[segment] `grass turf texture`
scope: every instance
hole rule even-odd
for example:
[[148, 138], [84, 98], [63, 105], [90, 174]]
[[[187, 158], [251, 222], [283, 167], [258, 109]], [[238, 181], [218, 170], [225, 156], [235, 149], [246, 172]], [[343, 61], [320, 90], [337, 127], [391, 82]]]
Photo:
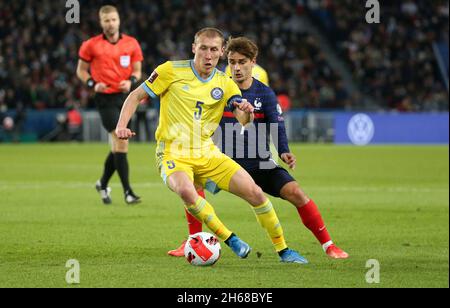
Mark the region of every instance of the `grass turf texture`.
[[[130, 156], [132, 182], [137, 193], [143, 197], [143, 204], [133, 207], [125, 206], [117, 174], [113, 179], [113, 206], [103, 206], [93, 186], [101, 173], [103, 162], [108, 150], [105, 144], [60, 144], [56, 145], [0, 145], [0, 287], [67, 287], [65, 261], [76, 258], [81, 265], [81, 287], [267, 287], [448, 287], [449, 271], [449, 147], [380, 146], [359, 148], [339, 146], [293, 145], [292, 149], [298, 156], [298, 167], [294, 174], [304, 189], [317, 202], [334, 240], [352, 256], [349, 260], [335, 261], [327, 258], [309, 231], [302, 225], [294, 208], [283, 200], [271, 198], [281, 220], [289, 246], [298, 250], [309, 259], [310, 265], [281, 264], [266, 235], [257, 223], [252, 211], [244, 202], [227, 193], [208, 197], [223, 221], [254, 248], [248, 260], [240, 260], [222, 243], [222, 258], [213, 268], [194, 268], [183, 259], [167, 257], [167, 251], [178, 246], [187, 233], [182, 204], [162, 183], [154, 166], [154, 145], [132, 145]], [[367, 259], [377, 259], [381, 266], [381, 284], [366, 284]]]

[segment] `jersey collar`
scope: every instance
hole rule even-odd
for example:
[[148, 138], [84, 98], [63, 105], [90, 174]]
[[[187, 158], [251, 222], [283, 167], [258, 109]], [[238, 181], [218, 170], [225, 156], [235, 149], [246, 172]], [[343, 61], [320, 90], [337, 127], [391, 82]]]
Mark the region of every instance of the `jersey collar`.
[[192, 60], [190, 60], [190, 65], [192, 70], [194, 74], [202, 83], [206, 83], [212, 80], [213, 76], [214, 77], [217, 70], [215, 67], [213, 71], [207, 79], [204, 79], [199, 75], [194, 66], [194, 61]]
[[123, 37], [122, 33], [119, 33], [119, 38], [117, 42], [113, 43], [110, 42], [107, 38], [105, 34], [103, 34], [103, 39], [107, 41], [109, 43], [113, 45], [115, 45], [119, 43], [119, 42]]
[[255, 83], [255, 79], [256, 78], [252, 77], [252, 82], [250, 86], [251, 87], [249, 87], [246, 89], [241, 89], [241, 92], [247, 92], [254, 87]]

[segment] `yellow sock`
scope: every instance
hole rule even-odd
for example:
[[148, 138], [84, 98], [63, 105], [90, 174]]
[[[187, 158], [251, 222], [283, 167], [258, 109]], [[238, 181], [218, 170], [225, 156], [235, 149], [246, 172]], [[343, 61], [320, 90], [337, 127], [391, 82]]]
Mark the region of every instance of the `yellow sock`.
[[265, 203], [259, 206], [253, 207], [258, 221], [262, 227], [266, 230], [268, 234], [271, 239], [276, 251], [279, 252], [287, 248], [287, 245], [283, 234], [283, 230], [280, 223], [276, 213], [269, 198]]
[[200, 221], [206, 224], [211, 231], [219, 238], [224, 241], [230, 237], [232, 233], [219, 219], [216, 214], [212, 206], [203, 198], [199, 197], [199, 198], [194, 205], [186, 205], [186, 209], [195, 217]]

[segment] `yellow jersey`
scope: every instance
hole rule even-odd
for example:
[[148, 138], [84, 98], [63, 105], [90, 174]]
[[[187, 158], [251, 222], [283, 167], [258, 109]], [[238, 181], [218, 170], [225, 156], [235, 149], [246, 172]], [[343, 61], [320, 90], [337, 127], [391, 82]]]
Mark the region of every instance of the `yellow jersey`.
[[[267, 71], [265, 69], [258, 65], [255, 65], [252, 71], [252, 77], [253, 77], [263, 83], [267, 86], [269, 86], [269, 79]], [[225, 70], [225, 73], [232, 78], [231, 69], [228, 65]]]
[[204, 149], [213, 146], [212, 136], [219, 124], [223, 114], [225, 106], [241, 98], [241, 92], [237, 85], [224, 73], [215, 69], [207, 79], [202, 79], [195, 69], [193, 59], [183, 61], [169, 61], [157, 67], [150, 77], [142, 85], [145, 91], [152, 97], [160, 96], [160, 112], [159, 125], [156, 132], [156, 140], [160, 143], [164, 143], [167, 150], [169, 144], [177, 144], [185, 149]]

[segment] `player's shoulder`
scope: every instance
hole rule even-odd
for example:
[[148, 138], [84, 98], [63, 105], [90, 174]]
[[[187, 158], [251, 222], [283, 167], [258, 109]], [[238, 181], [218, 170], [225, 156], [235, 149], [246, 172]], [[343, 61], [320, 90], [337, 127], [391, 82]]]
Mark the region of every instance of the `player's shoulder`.
[[179, 71], [185, 69], [190, 69], [190, 65], [189, 60], [179, 60], [175, 61], [173, 60], [169, 60], [163, 63], [158, 66], [159, 69], [175, 71]]
[[265, 73], [267, 73], [267, 71], [261, 66], [257, 64], [256, 64], [254, 68], [255, 69]]
[[102, 34], [98, 34], [100, 35], [96, 35], [88, 39], [83, 42], [85, 44], [91, 44], [95, 43], [93, 44], [100, 42], [104, 39], [104, 35]]
[[228, 89], [228, 91], [235, 90], [239, 90], [238, 86], [233, 80], [230, 76], [223, 72], [219, 70], [216, 70], [215, 77], [213, 80], [217, 85], [217, 86], [222, 87]]
[[253, 78], [253, 85], [257, 90], [262, 92], [266, 94], [268, 94], [273, 93], [273, 89], [266, 85], [262, 82], [255, 78]]
[[157, 67], [158, 74], [159, 73], [163, 73], [168, 74], [175, 75], [182, 79], [186, 79], [185, 78], [189, 79], [192, 71], [191, 69], [190, 62], [189, 60], [170, 60], [163, 63]]
[[130, 35], [124, 34], [122, 32], [121, 36], [121, 40], [122, 39], [127, 42], [130, 42], [139, 44], [138, 40], [134, 37]]
[[276, 95], [273, 89], [262, 82], [254, 78], [254, 84], [253, 82], [254, 91], [260, 95], [265, 97], [265, 99], [270, 101], [271, 99], [276, 98]]
[[224, 72], [218, 69], [216, 69], [216, 73], [218, 78], [230, 79], [230, 77]]
[[166, 65], [166, 69], [171, 71], [174, 75], [178, 76], [178, 78], [183, 79], [188, 79], [192, 78], [192, 73], [191, 64], [190, 60], [173, 60], [171, 61], [167, 61], [165, 65]]
[[231, 76], [231, 67], [228, 65], [226, 65], [223, 69], [223, 71], [226, 75]]
[[262, 82], [266, 85], [269, 85], [269, 76], [267, 71], [262, 67], [257, 64], [256, 64], [253, 70], [253, 76], [257, 78], [258, 80]]
[[169, 61], [171, 66], [175, 69], [184, 69], [189, 68], [191, 67], [191, 63], [190, 60], [177, 60], [175, 61]]
[[222, 84], [227, 85], [232, 85], [237, 87], [237, 85], [233, 80], [227, 73], [222, 71], [216, 68], [215, 79], [216, 80]]

